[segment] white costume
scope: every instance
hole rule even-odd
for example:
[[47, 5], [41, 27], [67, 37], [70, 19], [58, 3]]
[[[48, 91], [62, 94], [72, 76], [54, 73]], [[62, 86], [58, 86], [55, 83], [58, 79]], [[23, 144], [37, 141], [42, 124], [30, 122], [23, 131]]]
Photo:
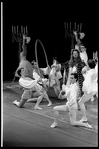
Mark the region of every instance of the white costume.
[[40, 77], [36, 71], [35, 70], [34, 68], [33, 73], [33, 78], [36, 80], [40, 79]]
[[32, 91], [41, 91], [42, 90], [42, 86], [37, 83], [37, 80], [33, 80], [27, 77], [28, 78], [22, 78], [22, 76], [19, 80], [19, 83], [23, 88], [28, 89]]
[[75, 65], [72, 69], [72, 72], [70, 73], [76, 73], [77, 71], [77, 67]]
[[[37, 81], [41, 78], [40, 77], [34, 69], [33, 71], [33, 76], [34, 80], [28, 77], [22, 78], [22, 76], [19, 80], [19, 84], [24, 88], [29, 89], [33, 91], [40, 91], [44, 88], [39, 84], [43, 84], [42, 83], [40, 80], [39, 82]], [[46, 79], [43, 78], [42, 79], [42, 80], [45, 84], [49, 81], [45, 78]]]
[[95, 67], [96, 74], [98, 74], [98, 62]]
[[32, 80], [32, 79], [27, 77], [23, 78], [21, 77], [19, 80], [19, 84], [23, 87], [29, 89], [33, 88], [37, 83], [37, 80]]
[[54, 67], [51, 69], [49, 76], [50, 78], [50, 86], [51, 88], [54, 84], [55, 86], [56, 81], [55, 76], [56, 71]]
[[39, 68], [43, 71], [44, 75], [48, 75], [49, 73], [49, 68], [47, 67], [45, 68]]
[[67, 101], [66, 105], [70, 108], [68, 109], [75, 108], [77, 109], [77, 99], [79, 88], [77, 84], [78, 83], [73, 83], [75, 84], [70, 84], [68, 87], [65, 85], [62, 86], [62, 90], [65, 91], [65, 95], [63, 95], [67, 97]]
[[91, 93], [93, 91], [97, 92], [98, 88], [97, 82], [96, 71], [95, 69], [91, 69], [87, 71], [85, 77], [84, 75], [85, 79], [83, 83], [83, 91], [87, 91], [87, 94]]
[[87, 65], [88, 57], [86, 52], [81, 52], [80, 54], [81, 60], [83, 60]]
[[59, 79], [63, 78], [62, 77], [61, 72], [60, 71], [56, 72], [56, 68], [54, 67], [53, 66], [50, 72], [50, 76], [49, 74], [50, 78], [50, 87], [52, 87], [54, 85], [59, 83]]

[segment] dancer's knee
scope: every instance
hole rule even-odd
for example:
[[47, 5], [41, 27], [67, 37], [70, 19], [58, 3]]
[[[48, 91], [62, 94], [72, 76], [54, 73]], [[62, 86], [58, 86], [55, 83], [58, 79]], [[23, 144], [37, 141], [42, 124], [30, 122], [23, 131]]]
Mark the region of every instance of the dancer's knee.
[[56, 105], [53, 109], [54, 111], [58, 111], [57, 107]]
[[70, 120], [71, 124], [71, 125], [75, 126], [76, 124], [76, 122], [72, 120], [71, 122]]

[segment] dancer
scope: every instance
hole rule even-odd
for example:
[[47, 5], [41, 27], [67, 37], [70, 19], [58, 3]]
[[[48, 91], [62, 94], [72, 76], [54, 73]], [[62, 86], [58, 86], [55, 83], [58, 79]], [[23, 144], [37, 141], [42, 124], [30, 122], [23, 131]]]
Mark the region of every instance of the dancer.
[[37, 102], [34, 108], [35, 109], [39, 110], [43, 108], [38, 107], [40, 106], [39, 105], [43, 98], [46, 98], [49, 102], [48, 106], [52, 105], [51, 104], [47, 94], [46, 93], [46, 92], [42, 86], [40, 85], [39, 84], [40, 81], [42, 81], [41, 78], [34, 80], [28, 77], [25, 77], [24, 74], [24, 69], [22, 69], [18, 71], [19, 77], [21, 72], [21, 76], [19, 80], [19, 84], [22, 86], [24, 91], [21, 97], [21, 99], [19, 103], [16, 99], [13, 103], [14, 104], [16, 105], [20, 108], [22, 108], [26, 102], [33, 101], [35, 101], [36, 99]]
[[25, 43], [25, 39], [27, 42], [27, 44], [30, 40], [28, 42], [28, 36], [27, 38], [24, 34], [23, 36], [23, 41], [22, 48], [23, 50], [20, 54], [20, 62], [18, 67], [15, 73], [15, 76], [18, 77], [19, 77], [18, 73], [17, 73], [20, 69], [24, 68], [24, 75], [25, 77], [29, 77], [29, 78], [33, 79], [33, 68], [31, 63], [26, 59], [27, 51]]
[[[52, 104], [52, 103], [49, 98], [47, 92], [47, 88], [49, 84], [49, 80], [43, 77], [42, 79], [38, 73], [38, 66], [36, 62], [34, 62], [33, 69], [34, 67], [33, 72], [33, 77], [38, 83], [38, 88], [36, 90], [37, 93], [38, 91], [43, 93], [44, 94], [43, 98], [45, 98], [48, 102], [49, 104], [46, 106], [51, 106]], [[33, 98], [31, 98], [26, 101], [28, 102], [36, 100]], [[44, 70], [46, 70], [45, 67]], [[39, 80], [39, 81], [38, 82], [38, 80]]]
[[79, 50], [75, 49], [72, 49], [71, 52], [71, 58], [69, 62], [69, 71], [67, 83], [67, 87], [69, 84], [69, 82], [70, 74], [74, 72], [77, 72], [78, 78], [79, 89], [80, 89], [79, 96], [80, 98], [83, 94], [82, 87], [84, 79], [83, 75], [82, 74], [82, 68], [83, 68], [87, 65], [83, 62], [82, 61], [80, 57], [80, 53]]
[[60, 69], [61, 71], [61, 64], [57, 64], [57, 62], [54, 58], [53, 62], [53, 66], [52, 64], [49, 76], [50, 80], [49, 79], [50, 83], [50, 87], [53, 87], [55, 92], [58, 98], [60, 91], [60, 80], [62, 77]]
[[89, 69], [86, 74], [85, 77], [85, 79], [83, 83], [83, 88], [84, 94], [81, 98], [78, 103], [79, 103], [82, 114], [83, 115], [81, 121], [80, 119], [81, 122], [86, 121], [87, 121], [86, 113], [85, 104], [85, 103], [91, 99], [96, 93], [97, 95], [98, 89], [97, 78], [97, 74], [95, 68], [95, 64], [94, 60], [89, 60], [88, 63]]
[[81, 60], [85, 62], [87, 66], [88, 56], [86, 52], [86, 49], [83, 45], [81, 40], [84, 38], [85, 34], [84, 33], [80, 33], [78, 34], [80, 35], [78, 39], [78, 35], [76, 31], [74, 31], [75, 38], [77, 43], [75, 46], [75, 49], [79, 50], [80, 54]]
[[84, 63], [85, 61], [85, 63], [87, 66], [88, 56], [86, 52], [86, 48], [82, 45], [80, 45], [80, 49], [78, 45], [75, 45], [75, 49], [79, 50], [81, 59]]
[[51, 126], [51, 128], [53, 128], [57, 126], [58, 126], [59, 111], [63, 111], [66, 112], [69, 108], [69, 113], [70, 121], [71, 125], [76, 126], [82, 126], [90, 128], [92, 128], [92, 126], [87, 123], [82, 123], [84, 122], [78, 121], [76, 120], [77, 112], [77, 97], [79, 89], [78, 86], [77, 82], [77, 78], [78, 78], [76, 73], [72, 73], [70, 76], [70, 85], [68, 87], [64, 85], [64, 89], [65, 93], [66, 94], [62, 95], [64, 99], [64, 95], [67, 99], [66, 105], [57, 106], [53, 108], [54, 112], [54, 122]]
[[[51, 105], [51, 103], [46, 94], [43, 90], [38, 83], [38, 82], [40, 78], [39, 76], [39, 79], [32, 80], [34, 79], [33, 76], [33, 69], [34, 69], [31, 63], [27, 60], [26, 59], [26, 55], [27, 51], [26, 53], [25, 40], [26, 38], [24, 34], [23, 37], [23, 44], [22, 46], [23, 50], [20, 54], [20, 61], [19, 66], [16, 71], [15, 76], [19, 77], [20, 78], [19, 80], [19, 84], [21, 84], [21, 85], [24, 89], [24, 94], [23, 92], [21, 100], [22, 101], [18, 102], [16, 100], [12, 103], [20, 107], [23, 107], [24, 103], [29, 99], [32, 97], [31, 94], [32, 90], [36, 91], [34, 92], [36, 93], [33, 93], [34, 98], [36, 96], [38, 96], [37, 100], [37, 104], [35, 105], [35, 109], [42, 109], [38, 106], [39, 104], [43, 98], [43, 97], [47, 97], [45, 98], [49, 101], [49, 105]], [[20, 74], [19, 76], [19, 72], [21, 72]], [[35, 89], [34, 87], [35, 85]]]

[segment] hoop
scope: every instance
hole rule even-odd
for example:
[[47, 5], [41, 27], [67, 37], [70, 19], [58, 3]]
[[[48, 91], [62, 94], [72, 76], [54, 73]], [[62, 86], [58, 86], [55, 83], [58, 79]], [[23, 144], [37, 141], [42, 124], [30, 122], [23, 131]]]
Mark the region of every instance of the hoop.
[[37, 51], [37, 43], [39, 42], [41, 45], [42, 46], [45, 57], [46, 61], [47, 67], [49, 66], [48, 61], [47, 55], [45, 51], [45, 49], [42, 43], [38, 38], [35, 43], [35, 54], [36, 60], [38, 67], [38, 71], [40, 75], [40, 70], [38, 62]]
[[[44, 47], [42, 43], [38, 38], [35, 43], [35, 53], [36, 61], [38, 66], [37, 70], [38, 68], [38, 72], [41, 77], [41, 75], [40, 70], [38, 62], [37, 51], [37, 43], [39, 42], [41, 45], [42, 46], [45, 57], [46, 61], [47, 67], [49, 66], [48, 61], [47, 55]], [[48, 76], [49, 80], [50, 80], [49, 75], [48, 73]], [[49, 82], [50, 85], [50, 81]]]

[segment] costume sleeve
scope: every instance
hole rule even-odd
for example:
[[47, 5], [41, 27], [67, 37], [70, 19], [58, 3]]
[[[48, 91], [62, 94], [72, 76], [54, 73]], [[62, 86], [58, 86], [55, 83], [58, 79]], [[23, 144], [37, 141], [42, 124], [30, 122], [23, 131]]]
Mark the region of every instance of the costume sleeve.
[[45, 75], [49, 74], [48, 67], [44, 68], [39, 68], [43, 71], [44, 75]]
[[22, 79], [24, 78], [20, 78], [19, 81], [19, 83], [22, 87], [30, 89], [34, 87], [35, 87], [36, 83], [37, 85], [37, 80], [33, 80], [29, 78], [28, 80], [28, 78]]
[[72, 67], [69, 67], [69, 71], [68, 75], [67, 86], [70, 84], [70, 75], [72, 71]]
[[34, 70], [33, 74], [33, 78], [36, 80], [40, 79], [40, 77]]

